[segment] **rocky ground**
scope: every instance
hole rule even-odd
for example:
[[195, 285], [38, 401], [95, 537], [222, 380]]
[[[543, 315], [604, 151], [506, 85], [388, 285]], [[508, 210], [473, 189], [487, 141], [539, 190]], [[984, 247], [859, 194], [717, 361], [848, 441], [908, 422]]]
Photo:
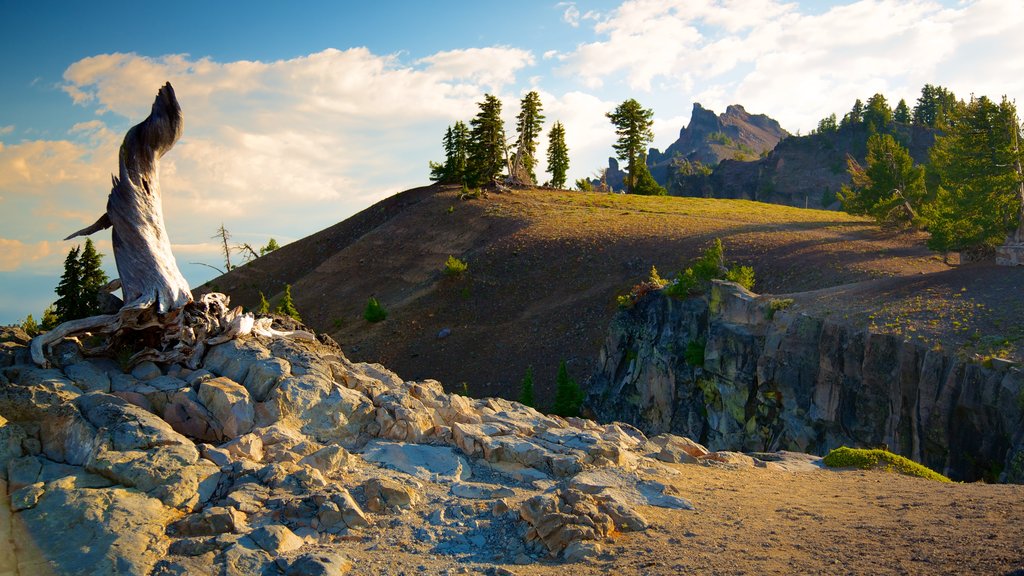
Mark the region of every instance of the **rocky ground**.
[[125, 373], [113, 359], [84, 360], [70, 342], [52, 352], [53, 369], [31, 365], [23, 336], [9, 329], [0, 340], [0, 488], [8, 497], [0, 508], [0, 574], [483, 574], [628, 573], [1003, 573], [1023, 565], [1024, 486], [945, 485], [883, 473], [826, 471], [806, 455], [712, 453], [684, 438], [669, 435], [647, 438], [629, 426], [547, 416], [513, 402], [445, 394], [437, 381], [407, 382], [377, 364], [351, 363], [331, 341], [313, 342], [257, 338], [228, 341], [210, 349], [198, 370], [144, 363]]

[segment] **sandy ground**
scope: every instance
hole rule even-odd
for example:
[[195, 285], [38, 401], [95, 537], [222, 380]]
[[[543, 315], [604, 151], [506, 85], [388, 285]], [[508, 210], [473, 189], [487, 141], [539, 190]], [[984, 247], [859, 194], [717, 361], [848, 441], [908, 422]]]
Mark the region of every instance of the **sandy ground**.
[[[1024, 485], [946, 484], [879, 471], [842, 471], [822, 470], [791, 472], [759, 468], [712, 467], [679, 464], [661, 467], [662, 479], [694, 504], [694, 511], [638, 507], [652, 525], [646, 532], [622, 533], [602, 543], [604, 554], [570, 565], [538, 555], [531, 564], [517, 565], [513, 560], [520, 539], [516, 532], [520, 522], [493, 519], [489, 502], [467, 500], [465, 508], [478, 507], [480, 514], [469, 513], [442, 531], [484, 536], [488, 543], [455, 553], [439, 553], [445, 537], [425, 538], [416, 536], [431, 530], [430, 487], [426, 487], [427, 501], [400, 518], [377, 516], [374, 529], [333, 544], [353, 561], [352, 574], [467, 574], [580, 576], [602, 574], [645, 575], [705, 574], [1005, 574], [1024, 567]], [[517, 489], [517, 496], [509, 499], [513, 505], [536, 492]]]

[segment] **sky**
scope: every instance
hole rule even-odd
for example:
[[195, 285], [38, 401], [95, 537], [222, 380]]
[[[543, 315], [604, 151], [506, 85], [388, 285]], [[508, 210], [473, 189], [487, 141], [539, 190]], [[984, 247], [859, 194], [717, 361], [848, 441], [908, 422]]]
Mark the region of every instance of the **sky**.
[[[223, 223], [235, 242], [261, 247], [272, 237], [282, 244], [310, 235], [402, 190], [428, 183], [428, 161], [444, 159], [440, 141], [447, 125], [471, 119], [486, 92], [500, 97], [510, 136], [521, 96], [534, 89], [540, 94], [547, 123], [562, 121], [570, 154], [569, 181], [594, 174], [613, 153], [614, 132], [605, 115], [624, 99], [635, 98], [654, 112], [654, 147], [664, 149], [676, 139], [696, 102], [721, 114], [730, 103], [771, 116], [792, 133], [806, 133], [830, 113], [844, 114], [856, 99], [882, 92], [893, 106], [903, 97], [912, 106], [925, 83], [943, 85], [958, 95], [1024, 96], [1024, 3], [1009, 0], [931, 1], [622, 0], [538, 2], [378, 0], [374, 2], [176, 1], [171, 5], [141, 2], [0, 1], [0, 291], [0, 324], [18, 322], [52, 304], [65, 256], [84, 239], [60, 240], [103, 214], [120, 143], [126, 130], [146, 117], [159, 85], [172, 82], [185, 116], [184, 137], [162, 160], [160, 173], [166, 225], [179, 267], [194, 287], [218, 274], [208, 266], [224, 266], [213, 235]], [[110, 277], [116, 277], [108, 230], [93, 235]], [[546, 131], [541, 134], [538, 175], [545, 169]]]

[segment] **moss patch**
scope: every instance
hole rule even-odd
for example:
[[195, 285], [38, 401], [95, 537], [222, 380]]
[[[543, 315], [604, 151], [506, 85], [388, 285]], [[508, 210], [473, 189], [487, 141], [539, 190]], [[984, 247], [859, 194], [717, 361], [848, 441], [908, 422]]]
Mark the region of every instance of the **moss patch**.
[[823, 460], [824, 464], [831, 468], [879, 469], [944, 482], [951, 482], [950, 479], [924, 466], [906, 458], [881, 449], [856, 449], [843, 446], [832, 450]]

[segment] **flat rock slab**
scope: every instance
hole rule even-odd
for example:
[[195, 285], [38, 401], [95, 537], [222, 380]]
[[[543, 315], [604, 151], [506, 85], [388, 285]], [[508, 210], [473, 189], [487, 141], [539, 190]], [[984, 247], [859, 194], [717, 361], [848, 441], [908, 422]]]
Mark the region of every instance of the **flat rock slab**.
[[461, 498], [482, 500], [512, 497], [516, 493], [511, 489], [503, 486], [499, 486], [477, 483], [456, 483], [451, 486], [451, 493], [456, 496]]
[[613, 469], [600, 469], [578, 474], [570, 482], [570, 487], [589, 494], [610, 496], [617, 500], [633, 505], [643, 505], [682, 510], [694, 510], [694, 506], [686, 499], [671, 493], [669, 487], [657, 481], [641, 479], [634, 473]]
[[788, 451], [779, 451], [768, 453], [753, 453], [747, 454], [755, 459], [755, 466], [758, 461], [768, 463], [767, 467], [790, 472], [810, 472], [820, 470], [824, 468], [822, 457], [810, 454]]
[[449, 483], [469, 479], [472, 474], [468, 461], [449, 447], [445, 447], [374, 440], [367, 444], [362, 454], [364, 459], [411, 475], [425, 481]]

